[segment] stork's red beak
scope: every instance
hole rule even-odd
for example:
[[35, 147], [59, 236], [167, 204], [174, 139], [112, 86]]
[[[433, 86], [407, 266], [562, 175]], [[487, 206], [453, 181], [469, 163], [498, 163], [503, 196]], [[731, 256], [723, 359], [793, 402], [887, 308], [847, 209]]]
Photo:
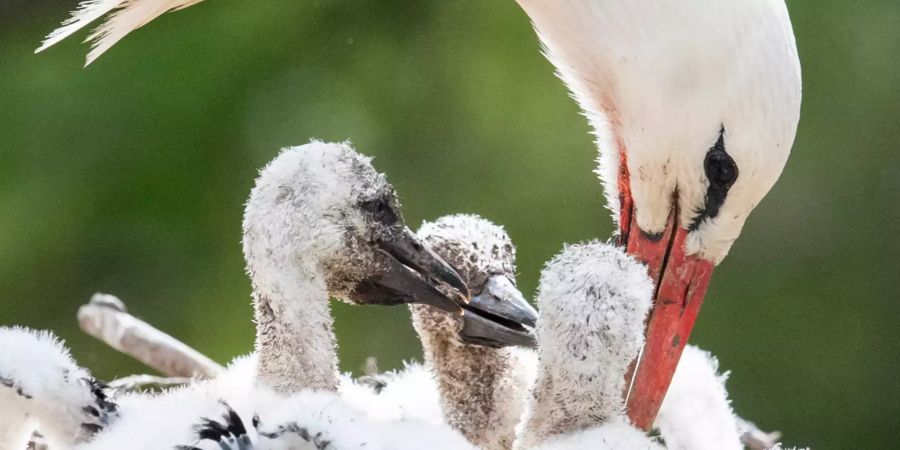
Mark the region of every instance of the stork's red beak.
[[623, 178], [627, 184], [627, 167], [623, 177], [620, 173], [620, 192], [623, 197], [621, 214], [619, 243], [626, 247], [627, 252], [648, 265], [649, 273], [656, 287], [653, 305], [647, 324], [645, 345], [635, 365], [632, 379], [626, 402], [627, 414], [635, 426], [647, 430], [651, 428], [667, 391], [698, 314], [713, 271], [713, 263], [685, 253], [685, 240], [688, 232], [678, 221], [677, 202], [673, 201], [673, 206], [665, 230], [657, 235], [649, 235], [638, 228], [629, 187], [622, 184]]

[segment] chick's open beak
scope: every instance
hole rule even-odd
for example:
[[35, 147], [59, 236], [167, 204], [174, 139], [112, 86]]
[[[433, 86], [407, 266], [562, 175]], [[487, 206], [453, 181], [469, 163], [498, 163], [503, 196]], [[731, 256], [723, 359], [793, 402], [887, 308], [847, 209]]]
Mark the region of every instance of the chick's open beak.
[[506, 276], [496, 275], [489, 278], [479, 295], [474, 296], [469, 304], [463, 306], [464, 311], [463, 326], [459, 333], [462, 340], [468, 343], [492, 347], [516, 346], [535, 347], [536, 344], [533, 331], [538, 315], [537, 311], [527, 302], [522, 294]]

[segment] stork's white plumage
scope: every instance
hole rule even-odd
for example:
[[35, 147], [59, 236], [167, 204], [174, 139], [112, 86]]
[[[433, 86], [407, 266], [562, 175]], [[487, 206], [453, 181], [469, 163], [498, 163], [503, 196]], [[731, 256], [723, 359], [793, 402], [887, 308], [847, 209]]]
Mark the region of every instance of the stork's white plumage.
[[[335, 392], [304, 390], [288, 395], [279, 394], [264, 386], [246, 384], [255, 374], [254, 358], [242, 358], [235, 361], [222, 376], [210, 381], [197, 382], [185, 387], [170, 390], [149, 400], [142, 394], [129, 394], [119, 399], [121, 417], [115, 427], [98, 435], [94, 441], [81, 446], [76, 450], [117, 450], [123, 448], [139, 450], [154, 450], [179, 446], [209, 450], [249, 450], [370, 448], [377, 449], [417, 449], [420, 442], [435, 439], [434, 448], [445, 450], [473, 450], [463, 436], [448, 427], [413, 419], [376, 418], [348, 403]], [[234, 414], [223, 417], [230, 409]]]
[[741, 450], [745, 447], [741, 442], [735, 415], [731, 407], [725, 385], [727, 374], [718, 373], [718, 361], [713, 355], [694, 346], [686, 346], [670, 387], [654, 424], [664, 438], [668, 450]]
[[600, 148], [599, 174], [619, 229], [619, 242], [647, 265], [657, 288], [646, 341], [628, 397], [629, 416], [641, 427], [648, 428], [656, 415], [704, 297], [713, 267], [725, 257], [750, 213], [778, 179], [789, 154], [799, 118], [801, 94], [800, 66], [790, 20], [784, 0], [689, 0], [676, 2], [668, 0], [517, 0], [534, 23], [549, 58], [591, 122]]
[[83, 0], [72, 13], [71, 17], [63, 22], [62, 26], [49, 34], [35, 52], [40, 52], [57, 43], [105, 15], [107, 19], [86, 39], [92, 42], [92, 48], [87, 56], [85, 65], [88, 65], [129, 33], [145, 25], [166, 12], [182, 9], [198, 3], [203, 0]]

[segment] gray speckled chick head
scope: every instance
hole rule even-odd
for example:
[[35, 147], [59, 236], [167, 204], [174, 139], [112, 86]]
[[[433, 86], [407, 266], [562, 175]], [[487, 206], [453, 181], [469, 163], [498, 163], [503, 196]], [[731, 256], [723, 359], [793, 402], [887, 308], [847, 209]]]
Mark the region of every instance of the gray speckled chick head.
[[[395, 304], [423, 300], [414, 296], [439, 284], [439, 280], [456, 287], [464, 284], [449, 266], [420, 243], [404, 224], [393, 187], [371, 166], [371, 159], [356, 152], [346, 143], [337, 144], [314, 141], [305, 145], [286, 149], [262, 170], [246, 206], [243, 227], [243, 248], [249, 271], [257, 289], [261, 291], [280, 291], [287, 283], [322, 280], [332, 295], [358, 303], [378, 303]], [[447, 309], [458, 311], [458, 306], [444, 304]]]
[[471, 303], [465, 307], [465, 317], [454, 316], [414, 306], [414, 322], [420, 334], [427, 333], [445, 340], [491, 346], [518, 345], [532, 345], [530, 331], [522, 326], [532, 327], [537, 315], [515, 286], [515, 249], [510, 238], [503, 228], [475, 215], [451, 215], [424, 224], [417, 233], [423, 242], [455, 268], [467, 285], [473, 296]]
[[503, 228], [476, 215], [459, 214], [442, 217], [435, 221], [423, 223], [417, 233], [420, 239], [452, 266], [454, 267], [469, 287], [472, 295], [478, 295], [489, 277], [493, 275], [501, 275], [514, 279], [516, 269], [515, 264], [516, 250], [509, 236]]

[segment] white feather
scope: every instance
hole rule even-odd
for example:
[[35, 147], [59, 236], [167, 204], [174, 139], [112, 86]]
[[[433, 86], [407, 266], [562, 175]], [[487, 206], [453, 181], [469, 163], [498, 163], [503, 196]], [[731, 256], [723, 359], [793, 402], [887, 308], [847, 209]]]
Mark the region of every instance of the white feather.
[[[34, 430], [39, 428], [50, 445], [67, 447], [88, 438], [92, 433], [89, 427], [105, 425], [108, 410], [97, 403], [93, 379], [88, 371], [76, 365], [65, 346], [52, 333], [16, 327], [0, 327], [0, 413], [0, 448], [23, 448]], [[89, 407], [98, 414], [93, 415], [88, 411]]]
[[430, 371], [421, 364], [409, 361], [402, 370], [387, 372], [378, 376], [386, 384], [378, 393], [370, 386], [361, 383], [346, 374], [341, 377], [340, 394], [348, 403], [365, 412], [371, 418], [380, 418], [384, 420], [405, 420], [414, 419], [433, 424], [440, 424], [444, 422], [436, 380]]
[[620, 418], [616, 418], [609, 422], [595, 428], [570, 435], [552, 438], [545, 443], [532, 449], [536, 450], [666, 450], [663, 446], [655, 442], [644, 433], [630, 425]]
[[61, 41], [77, 31], [123, 4], [126, 0], [86, 0], [78, 5], [77, 9], [71, 12], [71, 16], [63, 22], [61, 26], [50, 33], [44, 40], [39, 48], [35, 50], [35, 53], [40, 52]]
[[[342, 399], [346, 393], [344, 386], [355, 386], [348, 377], [344, 377], [341, 395], [329, 392], [305, 390], [289, 395], [281, 395], [255, 382], [256, 358], [252, 355], [235, 359], [224, 374], [213, 380], [194, 383], [188, 386], [169, 390], [159, 395], [129, 394], [118, 399], [121, 417], [110, 430], [99, 435], [92, 442], [79, 446], [78, 450], [109, 450], [127, 448], [135, 450], [169, 448], [179, 445], [195, 445], [201, 448], [218, 449], [218, 445], [209, 441], [197, 442], [194, 427], [202, 417], [218, 419], [225, 411], [223, 400], [240, 415], [256, 449], [283, 449], [292, 436], [276, 440], [266, 440], [256, 433], [250, 420], [257, 414], [262, 422], [261, 429], [270, 430], [291, 422], [307, 430], [312, 435], [320, 434], [318, 440], [332, 442], [332, 448], [403, 449], [419, 448], [422, 442], [431, 442], [434, 449], [473, 449], [460, 434], [437, 421], [420, 420], [403, 414], [401, 410], [388, 407], [396, 397], [387, 392], [386, 402], [380, 405], [371, 402], [381, 398], [377, 395], [367, 396], [361, 394], [365, 386], [355, 385], [361, 392]], [[436, 398], [421, 397], [424, 404], [439, 405]], [[369, 411], [358, 407], [359, 403], [369, 407]], [[376, 413], [373, 406], [383, 406]]]
[[694, 346], [687, 346], [683, 353], [655, 423], [670, 450], [739, 450], [743, 448], [736, 424], [736, 418], [730, 404], [725, 386], [728, 374], [718, 374], [718, 362], [713, 355]]
[[90, 34], [86, 41], [91, 41], [91, 49], [86, 58], [86, 66], [91, 63], [129, 33], [145, 25], [168, 11], [179, 10], [200, 2], [201, 0], [84, 0], [72, 14], [71, 17], [64, 21], [61, 26], [49, 34], [35, 52], [40, 52], [51, 46], [56, 44], [87, 25], [108, 14], [106, 20]]

